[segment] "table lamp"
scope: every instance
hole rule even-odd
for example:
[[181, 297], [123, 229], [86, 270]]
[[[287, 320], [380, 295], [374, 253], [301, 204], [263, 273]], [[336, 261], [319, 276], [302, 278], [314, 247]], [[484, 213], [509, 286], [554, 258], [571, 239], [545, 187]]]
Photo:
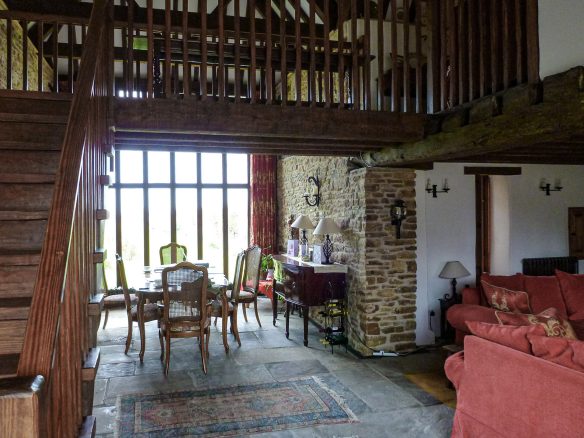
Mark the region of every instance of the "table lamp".
[[333, 249], [333, 245], [330, 239], [329, 235], [338, 233], [342, 232], [340, 228], [333, 219], [329, 218], [322, 218], [319, 222], [313, 234], [316, 235], [326, 235], [323, 245], [323, 253], [325, 257], [325, 260], [323, 264], [331, 264], [330, 259]]
[[308, 257], [308, 241], [306, 235], [306, 229], [314, 229], [314, 226], [308, 216], [304, 215], [300, 215], [291, 225], [292, 228], [298, 228], [302, 230], [302, 235], [300, 239], [300, 257]]
[[467, 269], [458, 261], [448, 261], [442, 270], [439, 275], [440, 278], [451, 279], [452, 293], [452, 297], [456, 297], [456, 279], [464, 277], [471, 275]]

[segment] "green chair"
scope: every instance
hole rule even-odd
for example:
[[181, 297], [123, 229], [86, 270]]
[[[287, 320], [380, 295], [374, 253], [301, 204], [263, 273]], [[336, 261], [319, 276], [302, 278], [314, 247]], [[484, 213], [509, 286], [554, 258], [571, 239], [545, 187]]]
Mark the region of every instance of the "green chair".
[[161, 265], [167, 265], [185, 261], [187, 260], [187, 250], [186, 246], [172, 242], [168, 244], [163, 246], [159, 248], [160, 261]]

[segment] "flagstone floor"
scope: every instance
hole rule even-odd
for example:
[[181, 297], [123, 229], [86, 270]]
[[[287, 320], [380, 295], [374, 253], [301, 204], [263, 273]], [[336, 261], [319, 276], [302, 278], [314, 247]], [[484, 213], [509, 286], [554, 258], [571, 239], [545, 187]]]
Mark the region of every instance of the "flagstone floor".
[[276, 328], [272, 324], [270, 300], [260, 297], [259, 304], [262, 327], [257, 324], [253, 310], [248, 311], [248, 324], [244, 320], [240, 308], [239, 324], [242, 346], [238, 347], [233, 337], [229, 336], [230, 352], [225, 354], [220, 331], [221, 321], [211, 330], [209, 369], [207, 376], [202, 371], [197, 339], [172, 340], [169, 377], [164, 376], [155, 321], [147, 324], [145, 361], [141, 364], [138, 356], [140, 342], [136, 325], [131, 349], [125, 356], [124, 349], [127, 326], [125, 310], [111, 311], [106, 329], [99, 329], [98, 340], [102, 355], [95, 387], [94, 414], [97, 418], [97, 437], [114, 437], [116, 428], [116, 402], [118, 396], [140, 393], [145, 394], [173, 392], [188, 389], [217, 387], [278, 381], [311, 375], [336, 377], [353, 395], [353, 411], [359, 419], [357, 423], [326, 425], [253, 435], [255, 437], [346, 437], [449, 437], [454, 411], [403, 377], [407, 373], [426, 373], [441, 370], [444, 359], [442, 352], [436, 349], [401, 357], [387, 357], [371, 359], [358, 359], [343, 348], [335, 347], [334, 353], [320, 342], [321, 335], [316, 326], [309, 324], [309, 343], [307, 348], [302, 345], [302, 320], [296, 315], [292, 315], [290, 321], [290, 340], [284, 336], [284, 318], [280, 313]]

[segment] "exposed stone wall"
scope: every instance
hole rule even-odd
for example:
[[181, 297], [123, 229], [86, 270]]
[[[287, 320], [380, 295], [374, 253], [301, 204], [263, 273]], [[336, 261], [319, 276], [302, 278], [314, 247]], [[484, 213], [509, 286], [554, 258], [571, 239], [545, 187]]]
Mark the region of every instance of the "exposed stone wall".
[[[365, 355], [371, 354], [372, 349], [403, 350], [415, 347], [416, 244], [415, 191], [415, 173], [410, 170], [381, 168], [366, 168], [349, 171], [346, 158], [298, 157], [287, 157], [278, 162], [278, 240], [281, 253], [285, 252], [288, 235], [288, 219], [290, 215], [307, 214], [316, 225], [322, 216], [333, 217], [342, 228], [342, 233], [331, 237], [334, 245], [333, 260], [348, 265], [348, 321], [350, 346]], [[390, 223], [389, 207], [397, 198], [405, 200], [409, 213], [402, 226], [402, 239], [396, 240], [394, 227]], [[308, 190], [307, 177], [318, 173], [322, 184], [321, 190], [322, 198], [320, 208], [309, 207], [302, 196]], [[318, 243], [320, 239], [309, 234], [310, 244]], [[316, 309], [310, 313], [315, 316]]]
[[[23, 90], [23, 31], [20, 22], [12, 20], [12, 85], [11, 89], [18, 90]], [[27, 80], [28, 90], [34, 91], [38, 90], [38, 52], [33, 42], [29, 39], [27, 49]], [[0, 20], [0, 89], [7, 89], [7, 20]], [[50, 65], [43, 58], [43, 81], [45, 90], [49, 90], [49, 85], [52, 81], [53, 71]], [[6, 4], [0, 0], [0, 10], [7, 10]]]

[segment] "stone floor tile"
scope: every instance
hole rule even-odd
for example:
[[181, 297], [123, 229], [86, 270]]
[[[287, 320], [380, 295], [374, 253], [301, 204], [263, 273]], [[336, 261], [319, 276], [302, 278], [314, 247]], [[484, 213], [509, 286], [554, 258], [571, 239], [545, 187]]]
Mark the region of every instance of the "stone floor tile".
[[311, 359], [307, 360], [299, 360], [279, 362], [273, 362], [265, 364], [266, 367], [272, 376], [279, 381], [283, 381], [293, 379], [299, 377], [310, 376], [329, 372], [329, 370], [325, 367], [316, 359]]

